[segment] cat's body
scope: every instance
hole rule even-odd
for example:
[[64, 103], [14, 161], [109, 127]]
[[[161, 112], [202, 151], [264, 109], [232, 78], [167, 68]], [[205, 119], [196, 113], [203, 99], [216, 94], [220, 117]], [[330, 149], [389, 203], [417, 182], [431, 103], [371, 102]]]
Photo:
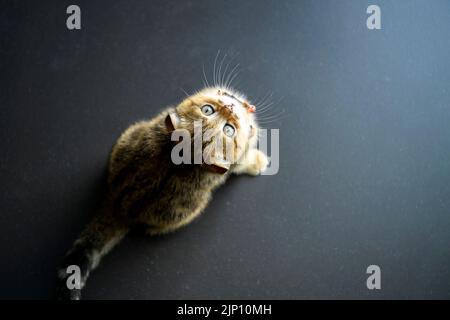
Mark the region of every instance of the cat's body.
[[[108, 168], [108, 193], [105, 205], [83, 232], [67, 255], [59, 271], [60, 281], [59, 293], [61, 298], [68, 297], [74, 299], [80, 299], [80, 290], [70, 290], [66, 288], [66, 268], [70, 265], [78, 265], [81, 269], [81, 287], [83, 287], [90, 273], [98, 264], [100, 260], [114, 245], [120, 241], [130, 228], [138, 224], [146, 226], [147, 233], [151, 235], [165, 233], [175, 230], [189, 223], [202, 212], [207, 205], [214, 190], [226, 181], [227, 177], [232, 173], [257, 175], [266, 168], [268, 162], [266, 156], [256, 148], [256, 123], [252, 113], [254, 107], [248, 104], [244, 99], [221, 88], [208, 88], [186, 99], [175, 108], [169, 108], [150, 120], [137, 123], [128, 128], [119, 138], [112, 150]], [[175, 164], [172, 158], [172, 150], [176, 142], [171, 140], [173, 130], [183, 129], [194, 136], [193, 121], [199, 120], [204, 124], [203, 135], [208, 128], [214, 132], [215, 136], [208, 135], [202, 143], [202, 151], [216, 159], [206, 164]], [[220, 140], [231, 144], [235, 151], [233, 161], [227, 163], [216, 161], [220, 157], [211, 148]]]
[[229, 173], [222, 175], [205, 170], [202, 166], [185, 164], [176, 165], [171, 160], [171, 153], [174, 143], [171, 139], [171, 133], [165, 128], [165, 122], [168, 112], [164, 112], [152, 120], [138, 123], [130, 127], [119, 139], [111, 155], [109, 167], [109, 183], [115, 204], [121, 214], [134, 221], [148, 224], [150, 233], [162, 233], [172, 230], [189, 222], [202, 211], [207, 204], [214, 189], [225, 181]]

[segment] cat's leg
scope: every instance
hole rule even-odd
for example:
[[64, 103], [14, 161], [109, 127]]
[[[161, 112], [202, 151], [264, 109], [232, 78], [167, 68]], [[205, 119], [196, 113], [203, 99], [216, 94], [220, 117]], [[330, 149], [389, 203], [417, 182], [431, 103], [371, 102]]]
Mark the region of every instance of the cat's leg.
[[245, 157], [233, 168], [233, 173], [238, 174], [246, 174], [255, 176], [260, 174], [267, 169], [269, 162], [268, 157], [264, 153], [257, 149], [250, 149], [247, 153]]

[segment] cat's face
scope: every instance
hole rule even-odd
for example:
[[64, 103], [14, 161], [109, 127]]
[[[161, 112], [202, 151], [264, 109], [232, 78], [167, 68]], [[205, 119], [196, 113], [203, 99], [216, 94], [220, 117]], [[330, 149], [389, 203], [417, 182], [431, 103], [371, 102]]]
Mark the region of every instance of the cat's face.
[[194, 137], [194, 123], [201, 124], [202, 144], [202, 151], [204, 156], [209, 159], [212, 164], [215, 171], [223, 173], [227, 171], [231, 165], [236, 164], [242, 157], [248, 148], [256, 144], [258, 127], [256, 121], [254, 113], [256, 108], [248, 102], [246, 98], [242, 95], [229, 89], [216, 87], [212, 88], [206, 88], [195, 94], [188, 97], [176, 107], [176, 114], [171, 114], [170, 124], [175, 129], [185, 129], [189, 131], [192, 137]]

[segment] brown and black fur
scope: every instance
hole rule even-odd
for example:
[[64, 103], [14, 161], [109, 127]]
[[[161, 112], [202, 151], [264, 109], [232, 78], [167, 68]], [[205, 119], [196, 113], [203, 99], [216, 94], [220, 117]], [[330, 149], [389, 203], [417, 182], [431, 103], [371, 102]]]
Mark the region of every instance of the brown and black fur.
[[[58, 292], [60, 298], [80, 299], [81, 293], [79, 289], [68, 290], [66, 284], [67, 275], [66, 268], [71, 265], [78, 265], [81, 270], [81, 287], [83, 287], [90, 273], [98, 264], [103, 256], [123, 238], [130, 229], [137, 225], [145, 225], [148, 235], [162, 234], [173, 231], [189, 223], [201, 213], [207, 205], [214, 190], [224, 182], [231, 173], [239, 174], [244, 173], [257, 175], [267, 167], [267, 157], [256, 148], [256, 134], [257, 126], [253, 115], [243, 112], [249, 105], [243, 97], [231, 94], [229, 89], [217, 88], [207, 88], [183, 100], [176, 108], [168, 108], [151, 120], [139, 122], [131, 126], [120, 136], [111, 153], [108, 169], [108, 192], [104, 206], [82, 233], [66, 256], [60, 268]], [[222, 130], [223, 122], [232, 123], [237, 130], [232, 142], [234, 149], [234, 161], [227, 166], [213, 164], [173, 164], [171, 157], [171, 152], [175, 144], [171, 139], [172, 132], [177, 129], [185, 129], [193, 135], [193, 120], [203, 120], [203, 130], [209, 129]], [[201, 114], [200, 107], [205, 104], [215, 105], [217, 113], [214, 121]], [[221, 98], [224, 94], [237, 100], [235, 108], [240, 108], [240, 117], [235, 109], [226, 106]], [[213, 136], [202, 143], [203, 150], [217, 142]], [[224, 140], [232, 138], [224, 136]]]

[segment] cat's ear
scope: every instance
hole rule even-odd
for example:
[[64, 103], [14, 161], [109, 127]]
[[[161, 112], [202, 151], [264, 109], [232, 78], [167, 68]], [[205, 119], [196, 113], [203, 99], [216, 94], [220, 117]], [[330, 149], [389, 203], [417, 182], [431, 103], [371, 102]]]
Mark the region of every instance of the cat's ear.
[[230, 165], [226, 163], [216, 163], [214, 164], [205, 164], [205, 165], [209, 171], [219, 174], [224, 174], [230, 169]]
[[244, 106], [246, 110], [250, 113], [252, 113], [256, 112], [256, 108], [255, 106], [250, 104], [246, 102], [244, 102]]
[[166, 128], [169, 132], [173, 132], [174, 131], [179, 127], [180, 119], [177, 113], [175, 112], [170, 112], [167, 116], [165, 120], [165, 124]]
[[217, 173], [220, 174], [225, 174], [230, 168], [230, 162], [226, 161], [226, 160], [214, 157], [215, 158], [205, 158], [204, 166], [211, 172]]

